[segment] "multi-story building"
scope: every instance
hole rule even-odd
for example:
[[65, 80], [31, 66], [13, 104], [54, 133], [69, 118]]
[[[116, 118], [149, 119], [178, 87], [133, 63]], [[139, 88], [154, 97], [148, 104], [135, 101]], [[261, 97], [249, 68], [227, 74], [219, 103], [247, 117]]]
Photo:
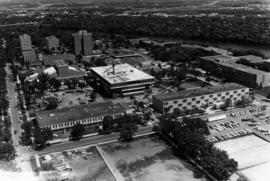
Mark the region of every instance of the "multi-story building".
[[[250, 62], [252, 61], [246, 58], [247, 56], [238, 57], [219, 55], [215, 55], [217, 56], [213, 56], [201, 57], [200, 61], [201, 61], [205, 68], [205, 69], [209, 69], [209, 71], [216, 70], [220, 71], [224, 77], [225, 78], [229, 78], [236, 82], [247, 86], [254, 87], [265, 87], [270, 86], [270, 72], [263, 71], [249, 66], [237, 63], [236, 62], [240, 59], [245, 59]], [[263, 61], [261, 60], [255, 59], [257, 60], [252, 60], [257, 62], [259, 61]], [[250, 55], [249, 58], [251, 57]]]
[[225, 84], [216, 86], [211, 86], [193, 90], [189, 90], [171, 93], [166, 94], [154, 95], [153, 98], [153, 106], [155, 110], [161, 113], [168, 111], [168, 113], [172, 113], [176, 109], [182, 110], [198, 108], [202, 107], [206, 105], [213, 105], [218, 103], [223, 102], [227, 99], [231, 99], [234, 103], [240, 100], [244, 97], [249, 97], [249, 88], [235, 83], [229, 83]]
[[32, 48], [31, 50], [23, 51], [22, 52], [23, 57], [25, 62], [30, 62], [30, 64], [37, 61], [37, 56], [34, 50]]
[[114, 103], [110, 101], [102, 102], [85, 105], [61, 108], [59, 109], [36, 112], [36, 119], [37, 125], [41, 128], [49, 128], [54, 131], [64, 129], [70, 128], [79, 123], [83, 125], [93, 125], [98, 124], [102, 121], [105, 116], [111, 116], [114, 118], [118, 116], [131, 113], [127, 105], [124, 105], [124, 103]]
[[59, 39], [54, 36], [47, 36], [49, 37], [45, 37], [46, 48], [50, 51], [52, 50], [55, 51], [59, 46]]
[[29, 50], [33, 49], [32, 48], [32, 44], [31, 37], [29, 35], [25, 34], [19, 36], [21, 48], [22, 51]]
[[78, 54], [82, 54], [86, 56], [94, 54], [93, 53], [93, 46], [92, 33], [89, 33], [85, 30], [81, 30], [77, 33], [75, 33], [72, 35], [74, 40], [74, 51], [76, 55]]
[[155, 82], [155, 78], [144, 72], [128, 64], [116, 64], [118, 65], [114, 65], [95, 67], [91, 68], [91, 71], [93, 75], [94, 75], [96, 79], [108, 94], [112, 96], [114, 98], [119, 96], [124, 97], [133, 95], [137, 95], [144, 94], [146, 90], [151, 88], [152, 84]]

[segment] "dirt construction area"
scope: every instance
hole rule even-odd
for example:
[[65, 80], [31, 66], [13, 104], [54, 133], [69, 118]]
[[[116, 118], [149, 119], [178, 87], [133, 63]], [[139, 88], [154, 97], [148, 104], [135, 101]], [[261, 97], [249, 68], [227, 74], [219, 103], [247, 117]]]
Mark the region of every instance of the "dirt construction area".
[[108, 154], [108, 158], [113, 162], [126, 181], [155, 181], [159, 180], [174, 181], [197, 181], [201, 180], [193, 177], [193, 169], [190, 165], [174, 156], [171, 149], [161, 140], [155, 136], [153, 137], [142, 138], [129, 143], [123, 143], [117, 142], [106, 145], [101, 145], [102, 149]]
[[254, 135], [248, 135], [250, 136], [246, 136], [216, 143], [215, 144], [216, 147], [227, 152], [230, 158], [232, 158], [238, 162], [238, 168], [240, 173], [241, 173], [253, 181], [269, 181], [270, 173], [269, 174], [270, 164], [270, 144], [262, 139]]

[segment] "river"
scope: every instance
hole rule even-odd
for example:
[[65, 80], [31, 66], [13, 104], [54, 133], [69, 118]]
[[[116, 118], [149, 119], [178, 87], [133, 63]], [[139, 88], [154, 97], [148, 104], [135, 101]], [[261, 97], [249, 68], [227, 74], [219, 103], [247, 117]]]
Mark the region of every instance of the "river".
[[189, 43], [194, 44], [202, 44], [206, 45], [220, 48], [225, 49], [229, 49], [229, 48], [237, 50], [255, 50], [260, 52], [266, 56], [268, 58], [270, 58], [270, 45], [261, 45], [249, 43], [245, 43], [229, 42], [213, 41], [201, 40], [187, 39], [183, 39], [158, 37], [148, 37], [154, 40], [164, 41], [168, 41], [172, 42], [173, 41]]

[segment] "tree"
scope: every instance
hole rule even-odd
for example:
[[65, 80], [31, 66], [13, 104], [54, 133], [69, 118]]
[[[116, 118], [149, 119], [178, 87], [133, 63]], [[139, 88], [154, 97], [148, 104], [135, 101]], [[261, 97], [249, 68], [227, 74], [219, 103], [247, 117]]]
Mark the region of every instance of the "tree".
[[86, 86], [85, 82], [79, 81], [78, 83], [78, 87], [82, 88], [81, 89], [81, 90]]
[[67, 80], [65, 81], [65, 85], [67, 85], [69, 89], [75, 89], [77, 85], [78, 81], [77, 79], [73, 79], [71, 80]]
[[231, 107], [232, 105], [232, 100], [229, 98], [225, 100], [225, 107]]
[[53, 138], [53, 133], [51, 129], [49, 128], [35, 128], [33, 131], [34, 146], [35, 148], [39, 148], [45, 146], [45, 144], [46, 144], [48, 140], [52, 140]]
[[145, 120], [149, 121], [151, 118], [151, 112], [146, 112], [146, 114], [145, 112], [143, 116]]
[[83, 57], [81, 53], [77, 55], [76, 54], [76, 59], [77, 63], [81, 63]]
[[133, 122], [126, 122], [128, 123], [124, 123], [121, 129], [120, 134], [120, 140], [125, 141], [132, 141], [133, 139], [134, 134], [137, 132], [138, 128], [137, 124]]
[[47, 100], [47, 109], [50, 109], [48, 110], [53, 109], [57, 108], [58, 103], [58, 99], [55, 97], [48, 97]]
[[22, 137], [21, 135], [21, 140], [23, 145], [28, 146], [31, 144], [31, 138], [32, 126], [30, 122], [24, 122], [21, 127], [23, 130]]
[[48, 74], [44, 73], [40, 73], [38, 76], [38, 84], [37, 88], [39, 89], [41, 94], [43, 94], [46, 89], [47, 91], [48, 86], [48, 82], [49, 78]]
[[72, 128], [72, 131], [71, 129], [70, 135], [73, 140], [77, 140], [82, 138], [82, 134], [83, 135], [85, 131], [85, 127], [83, 125], [79, 124], [75, 124]]
[[15, 150], [13, 146], [9, 143], [0, 143], [0, 160], [4, 160], [9, 161], [15, 158]]
[[61, 81], [60, 81], [57, 79], [53, 77], [54, 78], [52, 78], [48, 81], [50, 82], [50, 86], [52, 86], [55, 90], [59, 90], [59, 89], [61, 85]]
[[186, 79], [186, 70], [182, 69], [182, 70], [176, 72], [176, 80], [180, 83]]
[[26, 61], [24, 65], [25, 65], [25, 66], [29, 71], [30, 66], [30, 62], [28, 61]]
[[105, 116], [103, 119], [102, 123], [103, 129], [106, 133], [110, 132], [111, 131], [113, 127], [114, 121], [112, 116]]
[[97, 93], [94, 91], [92, 91], [90, 95], [90, 98], [93, 103], [97, 97]]

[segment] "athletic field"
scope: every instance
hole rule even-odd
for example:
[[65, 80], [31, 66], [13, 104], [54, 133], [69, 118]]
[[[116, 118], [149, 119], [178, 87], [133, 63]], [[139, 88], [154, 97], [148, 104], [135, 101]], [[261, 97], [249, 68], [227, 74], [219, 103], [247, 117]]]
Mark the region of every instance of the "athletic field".
[[216, 143], [215, 146], [218, 148], [227, 152], [230, 158], [232, 158], [238, 162], [238, 168], [239, 172], [243, 174], [251, 180], [254, 181], [269, 181], [270, 175], [270, 143], [269, 143], [258, 137], [254, 135], [250, 135], [244, 137], [233, 139], [228, 140]]

